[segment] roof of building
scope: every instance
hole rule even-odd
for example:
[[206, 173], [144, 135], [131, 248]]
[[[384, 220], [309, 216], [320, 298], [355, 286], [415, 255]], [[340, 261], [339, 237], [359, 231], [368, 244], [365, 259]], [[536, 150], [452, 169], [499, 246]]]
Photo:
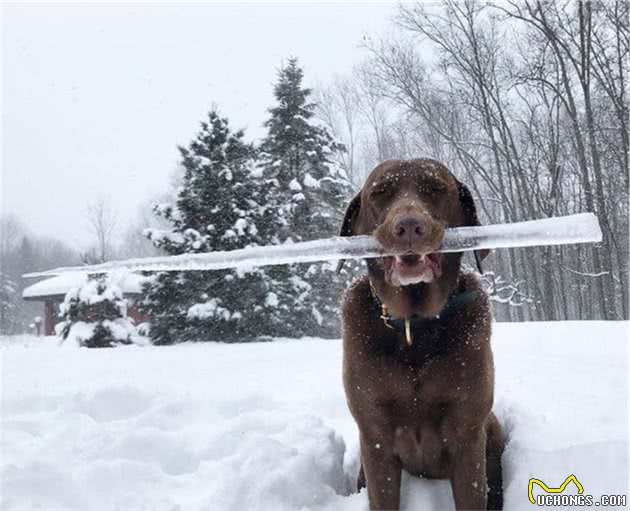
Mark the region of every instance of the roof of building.
[[[86, 281], [86, 275], [83, 273], [67, 273], [42, 280], [24, 289], [22, 295], [23, 299], [30, 300], [41, 300], [45, 298], [58, 297], [62, 298], [72, 289], [80, 286]], [[132, 273], [116, 274], [115, 282], [117, 286], [121, 288], [123, 294], [140, 294], [143, 282], [147, 279], [144, 276]]]

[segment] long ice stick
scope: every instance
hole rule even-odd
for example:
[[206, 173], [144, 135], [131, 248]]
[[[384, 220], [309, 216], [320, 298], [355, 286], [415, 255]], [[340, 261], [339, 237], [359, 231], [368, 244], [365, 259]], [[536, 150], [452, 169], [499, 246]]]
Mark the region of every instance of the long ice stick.
[[[339, 237], [271, 246], [251, 247], [236, 250], [131, 259], [86, 266], [64, 267], [27, 274], [23, 277], [40, 277], [72, 272], [80, 272], [92, 274], [123, 270], [130, 271], [174, 271], [197, 270], [207, 271], [295, 263], [302, 263], [352, 258], [368, 258], [394, 254], [385, 252], [373, 236]], [[440, 252], [460, 252], [481, 249], [509, 248], [595, 242], [601, 241], [602, 235], [596, 216], [590, 212], [566, 216], [512, 223], [447, 229]]]

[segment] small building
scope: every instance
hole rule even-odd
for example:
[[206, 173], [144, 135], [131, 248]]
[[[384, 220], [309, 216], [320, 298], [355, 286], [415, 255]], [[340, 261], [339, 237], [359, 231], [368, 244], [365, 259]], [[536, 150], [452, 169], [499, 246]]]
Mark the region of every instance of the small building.
[[[67, 273], [42, 280], [24, 289], [22, 297], [25, 301], [42, 302], [44, 307], [44, 335], [55, 335], [55, 324], [59, 321], [59, 308], [69, 291], [82, 285], [85, 281], [85, 274], [79, 273]], [[138, 303], [141, 293], [142, 285], [146, 278], [141, 275], [130, 273], [117, 276], [115, 283], [121, 290], [128, 305], [127, 314], [137, 325], [148, 320], [148, 316], [139, 310]]]

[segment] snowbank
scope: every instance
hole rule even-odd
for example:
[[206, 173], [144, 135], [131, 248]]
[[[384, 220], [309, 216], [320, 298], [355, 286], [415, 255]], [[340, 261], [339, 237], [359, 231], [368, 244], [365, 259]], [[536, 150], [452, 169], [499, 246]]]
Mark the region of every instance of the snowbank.
[[[253, 344], [195, 344], [166, 347], [126, 347], [98, 350], [60, 350], [55, 344], [38, 339], [9, 342], [0, 337], [2, 364], [1, 509], [144, 510], [364, 510], [367, 495], [351, 493], [356, 475], [358, 446], [356, 429], [345, 404], [341, 382], [341, 342], [312, 339]], [[496, 324], [494, 340], [497, 385], [496, 408], [510, 438], [505, 455], [506, 509], [536, 509], [527, 499], [527, 480], [533, 476], [553, 486], [575, 473], [588, 494], [627, 493], [628, 323], [569, 322], [563, 323]], [[454, 509], [448, 483], [404, 477], [403, 506], [407, 509]]]

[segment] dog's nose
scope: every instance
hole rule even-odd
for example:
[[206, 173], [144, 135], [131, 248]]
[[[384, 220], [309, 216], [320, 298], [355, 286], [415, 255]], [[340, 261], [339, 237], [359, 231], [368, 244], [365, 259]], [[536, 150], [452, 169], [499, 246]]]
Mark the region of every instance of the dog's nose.
[[394, 225], [394, 235], [397, 239], [411, 243], [418, 241], [424, 236], [425, 230], [419, 217], [408, 215], [399, 218]]

